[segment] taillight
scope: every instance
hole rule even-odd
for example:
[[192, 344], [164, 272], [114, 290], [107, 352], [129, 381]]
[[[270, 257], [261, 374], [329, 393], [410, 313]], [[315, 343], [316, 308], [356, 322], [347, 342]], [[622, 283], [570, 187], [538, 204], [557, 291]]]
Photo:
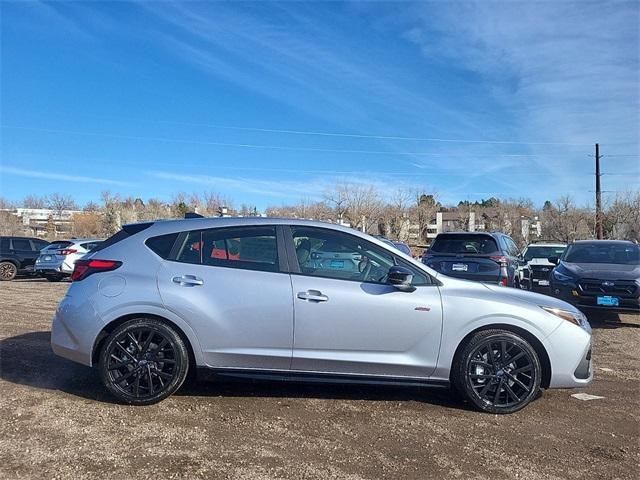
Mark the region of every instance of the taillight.
[[89, 259], [91, 260], [77, 260], [75, 263], [74, 270], [71, 276], [71, 281], [79, 281], [84, 279], [94, 273], [110, 271], [117, 269], [122, 265], [122, 262], [109, 260]]
[[73, 249], [64, 249], [58, 251], [58, 255], [67, 255], [72, 254], [77, 252], [77, 250]]
[[498, 256], [490, 256], [490, 259], [502, 265], [506, 265], [508, 262], [508, 260], [506, 256], [500, 255], [496, 255]]

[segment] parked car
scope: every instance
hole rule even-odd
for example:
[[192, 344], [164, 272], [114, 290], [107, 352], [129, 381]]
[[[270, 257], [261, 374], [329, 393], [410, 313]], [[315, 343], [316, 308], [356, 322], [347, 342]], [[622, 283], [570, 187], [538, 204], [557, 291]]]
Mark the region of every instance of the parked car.
[[[569, 304], [548, 296], [447, 277], [368, 235], [341, 226], [301, 220], [257, 218], [220, 218], [166, 221], [128, 225], [76, 263], [71, 285], [53, 317], [51, 344], [56, 354], [89, 366], [96, 366], [104, 386], [121, 402], [142, 406], [158, 402], [178, 390], [189, 372], [203, 367], [223, 376], [378, 384], [454, 386], [475, 406], [487, 412], [508, 413], [519, 410], [537, 396], [539, 389], [584, 386], [592, 380], [590, 325], [580, 311]], [[338, 264], [318, 260], [330, 252], [339, 252]], [[356, 261], [356, 268], [343, 268], [349, 259]]]
[[103, 241], [98, 239], [73, 239], [71, 240], [62, 240], [54, 241], [41, 251], [39, 256], [35, 262], [35, 272], [50, 281], [59, 281], [70, 276], [73, 271], [76, 261], [98, 246]]
[[33, 273], [35, 261], [38, 256], [41, 249], [47, 246], [49, 242], [38, 238], [13, 236], [0, 236], [0, 281], [8, 281], [13, 280], [19, 273]]
[[406, 243], [398, 241], [393, 241], [395, 242], [392, 242], [397, 249], [407, 255], [412, 256], [412, 252], [410, 247]]
[[385, 237], [380, 235], [376, 235], [375, 238], [396, 249], [410, 256], [412, 255], [410, 247], [406, 243], [398, 241], [393, 241]]
[[518, 248], [513, 240], [505, 234], [497, 232], [454, 232], [438, 234], [429, 249], [423, 253], [422, 262], [437, 271], [449, 276], [512, 287], [520, 287], [517, 271], [523, 261]]
[[551, 257], [560, 257], [566, 248], [566, 244], [560, 243], [532, 243], [527, 246], [523, 252], [523, 257], [524, 263], [519, 270], [520, 286], [526, 289], [546, 292], [549, 290], [551, 270], [556, 266], [547, 260]]
[[553, 295], [574, 305], [582, 310], [599, 309], [617, 312], [640, 312], [640, 246], [629, 241], [607, 240], [588, 240], [571, 243], [561, 257], [553, 257], [548, 260], [556, 266], [551, 273], [551, 290]]

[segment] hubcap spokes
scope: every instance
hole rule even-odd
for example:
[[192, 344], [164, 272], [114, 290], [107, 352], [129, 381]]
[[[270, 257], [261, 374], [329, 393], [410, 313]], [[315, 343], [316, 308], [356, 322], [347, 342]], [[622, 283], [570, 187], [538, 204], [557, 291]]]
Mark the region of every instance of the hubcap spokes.
[[11, 278], [14, 274], [15, 267], [13, 265], [9, 264], [5, 264], [1, 266], [0, 267], [0, 276], [3, 278], [7, 279]]
[[117, 338], [108, 354], [109, 358], [107, 364], [108, 376], [115, 387], [127, 395], [139, 398], [152, 396], [163, 390], [176, 375], [177, 366], [174, 348], [171, 343], [161, 332], [146, 328], [141, 328], [123, 334]]
[[534, 364], [530, 354], [519, 345], [508, 340], [492, 340], [479, 345], [472, 354], [468, 367], [467, 374], [474, 392], [482, 402], [498, 407], [509, 407], [517, 405], [526, 399], [532, 391], [534, 383]]

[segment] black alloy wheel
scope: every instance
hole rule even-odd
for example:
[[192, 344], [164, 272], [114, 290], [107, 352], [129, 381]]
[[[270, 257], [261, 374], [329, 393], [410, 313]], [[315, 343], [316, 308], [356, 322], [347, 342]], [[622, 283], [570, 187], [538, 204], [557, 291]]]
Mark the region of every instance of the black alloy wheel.
[[487, 330], [478, 333], [472, 337], [463, 350], [455, 365], [456, 385], [459, 390], [465, 393], [466, 397], [480, 409], [492, 413], [512, 413], [526, 406], [538, 393], [541, 381], [541, 366], [536, 352], [525, 339], [509, 331]]
[[173, 393], [181, 386], [187, 375], [189, 360], [187, 349], [180, 335], [172, 328], [166, 324], [154, 319], [137, 319], [128, 322], [115, 329], [108, 338], [101, 351], [99, 366], [102, 381], [109, 391], [120, 401], [135, 405], [148, 405], [159, 402]]
[[16, 276], [18, 270], [15, 264], [9, 261], [5, 261], [0, 263], [0, 281], [9, 281], [13, 280]]

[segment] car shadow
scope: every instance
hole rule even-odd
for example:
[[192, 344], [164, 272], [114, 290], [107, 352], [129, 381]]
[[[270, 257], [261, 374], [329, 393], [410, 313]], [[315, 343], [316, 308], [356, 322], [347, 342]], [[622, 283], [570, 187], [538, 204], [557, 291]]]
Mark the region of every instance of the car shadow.
[[[199, 371], [197, 380], [186, 383], [177, 394], [181, 396], [295, 398], [384, 401], [413, 401], [455, 409], [474, 410], [471, 406], [460, 400], [446, 388], [427, 388], [384, 385], [380, 386], [345, 384], [313, 384], [289, 381], [235, 380], [225, 379], [206, 372]], [[6, 338], [0, 340], [0, 378], [5, 381], [41, 389], [54, 390], [91, 400], [109, 403], [117, 403], [114, 397], [109, 394], [101, 383], [96, 370], [67, 360], [55, 355], [50, 346], [50, 331], [38, 331]]]
[[594, 311], [590, 312], [588, 311], [585, 313], [592, 328], [599, 329], [612, 329], [624, 327], [633, 327], [637, 328], [640, 327], [640, 314], [627, 314], [621, 315], [613, 312], [601, 311]]

